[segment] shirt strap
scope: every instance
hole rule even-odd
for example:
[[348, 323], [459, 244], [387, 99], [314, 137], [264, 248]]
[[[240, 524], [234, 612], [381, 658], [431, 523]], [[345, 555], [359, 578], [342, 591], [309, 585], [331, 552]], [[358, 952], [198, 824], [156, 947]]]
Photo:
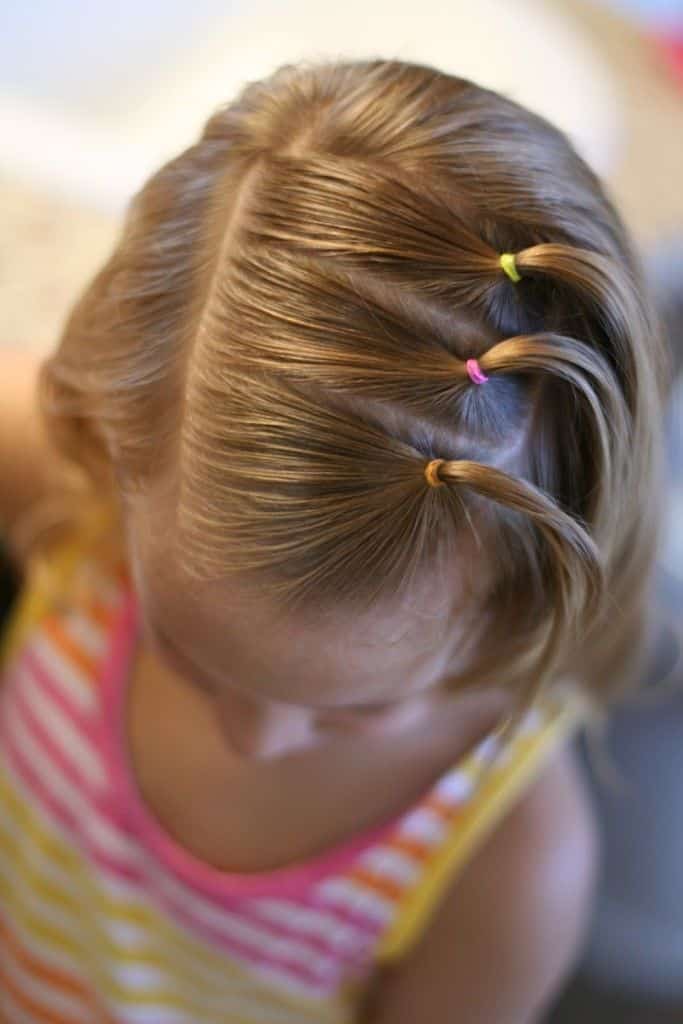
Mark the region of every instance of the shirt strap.
[[[545, 759], [566, 741], [587, 716], [587, 704], [576, 687], [563, 687], [561, 694], [549, 694], [539, 698], [533, 707], [541, 712], [541, 725], [534, 729], [520, 730], [512, 737], [500, 763], [487, 773], [481, 785], [463, 806], [451, 824], [446, 838], [438, 845], [416, 884], [402, 900], [396, 916], [383, 936], [376, 951], [376, 958], [379, 963], [394, 963], [407, 954], [422, 936], [437, 905], [466, 862], [471, 858], [527, 786], [540, 771]], [[475, 755], [471, 755], [462, 762], [462, 769], [469, 777], [476, 777], [477, 765]]]

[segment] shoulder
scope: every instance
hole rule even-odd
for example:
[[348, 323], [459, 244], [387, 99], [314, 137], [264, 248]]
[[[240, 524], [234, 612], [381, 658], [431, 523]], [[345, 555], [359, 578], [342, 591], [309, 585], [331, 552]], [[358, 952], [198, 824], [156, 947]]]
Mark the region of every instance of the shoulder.
[[572, 744], [565, 743], [548, 761], [540, 774], [448, 890], [419, 944], [399, 965], [379, 975], [367, 1024], [400, 1024], [420, 1019], [421, 1024], [441, 1024], [455, 1018], [462, 1024], [532, 1024], [562, 986], [579, 953], [589, 916], [599, 861], [599, 831]]

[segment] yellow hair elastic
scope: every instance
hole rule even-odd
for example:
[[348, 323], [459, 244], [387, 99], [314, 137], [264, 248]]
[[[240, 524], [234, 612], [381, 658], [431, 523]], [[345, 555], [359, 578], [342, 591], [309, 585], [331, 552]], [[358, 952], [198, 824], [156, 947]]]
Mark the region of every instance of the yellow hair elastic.
[[511, 253], [505, 253], [500, 256], [500, 265], [513, 282], [517, 282], [521, 280], [521, 276], [516, 269], [515, 260], [515, 254]]

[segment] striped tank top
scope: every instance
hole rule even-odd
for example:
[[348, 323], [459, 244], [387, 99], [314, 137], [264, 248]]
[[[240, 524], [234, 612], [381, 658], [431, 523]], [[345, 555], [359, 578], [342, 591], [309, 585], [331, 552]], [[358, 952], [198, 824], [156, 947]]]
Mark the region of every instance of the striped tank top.
[[487, 736], [399, 816], [309, 860], [264, 873], [229, 874], [202, 863], [168, 836], [140, 799], [122, 744], [123, 695], [135, 626], [135, 598], [124, 566], [113, 570], [85, 555], [73, 540], [54, 555], [54, 571], [72, 579], [83, 570], [83, 585], [58, 604], [37, 584], [25, 587], [0, 646], [0, 1020], [5, 1024], [274, 1024], [350, 1024], [377, 966], [399, 960], [418, 940], [441, 896], [482, 840], [537, 773], [545, 757], [580, 724], [584, 710], [579, 694], [568, 688], [540, 697], [498, 756], [493, 770], [479, 783], [478, 772], [495, 753], [495, 736]]

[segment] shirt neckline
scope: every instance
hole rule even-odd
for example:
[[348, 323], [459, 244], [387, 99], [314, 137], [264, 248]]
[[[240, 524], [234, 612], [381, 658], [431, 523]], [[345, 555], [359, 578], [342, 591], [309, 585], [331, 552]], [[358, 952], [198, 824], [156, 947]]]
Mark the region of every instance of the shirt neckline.
[[149, 809], [138, 787], [129, 753], [125, 722], [126, 703], [133, 655], [140, 632], [138, 604], [133, 586], [129, 582], [124, 590], [123, 602], [113, 624], [111, 640], [103, 668], [102, 683], [104, 745], [106, 749], [116, 806], [122, 811], [135, 834], [165, 867], [191, 886], [215, 897], [293, 895], [328, 877], [345, 873], [365, 851], [387, 839], [398, 830], [403, 819], [425, 803], [452, 768], [442, 774], [417, 800], [391, 819], [361, 832], [323, 852], [269, 871], [243, 872], [224, 871], [202, 860], [173, 838]]

